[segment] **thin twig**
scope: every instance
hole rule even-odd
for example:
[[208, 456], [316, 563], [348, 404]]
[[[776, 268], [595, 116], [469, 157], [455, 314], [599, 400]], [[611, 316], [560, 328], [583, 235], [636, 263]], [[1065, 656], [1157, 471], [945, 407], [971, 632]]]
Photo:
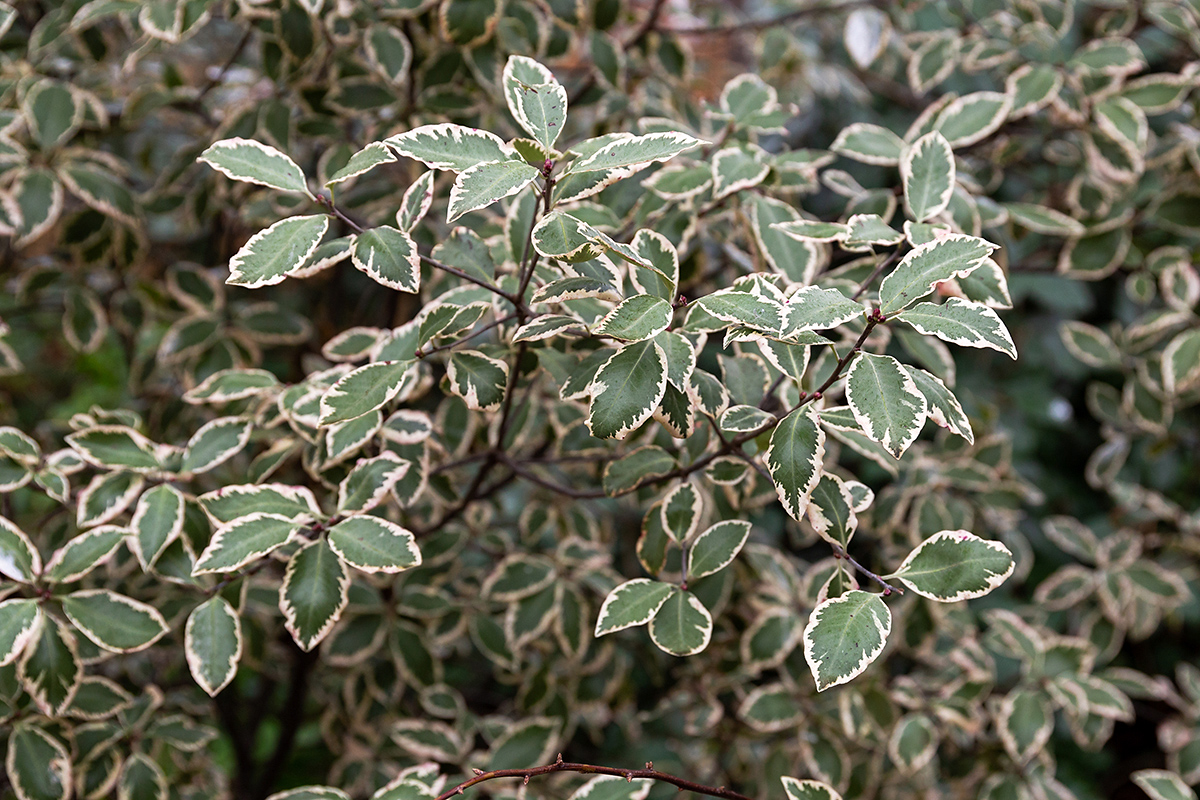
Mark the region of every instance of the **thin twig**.
[[[515, 306], [519, 312], [523, 310], [527, 316], [529, 309], [518, 296], [504, 290], [490, 282], [472, 275], [462, 270], [422, 254], [418, 254], [419, 259], [424, 263], [434, 268], [455, 276], [481, 287], [499, 296]], [[316, 194], [316, 201], [329, 212], [342, 221], [357, 233], [363, 233], [367, 230], [359, 223], [344, 212], [333, 203], [332, 199], [323, 194]]]
[[682, 35], [718, 35], [760, 30], [792, 22], [809, 16], [875, 5], [873, 2], [850, 2], [834, 5], [819, 5], [807, 6], [787, 13], [764, 19], [747, 20], [740, 22], [708, 26], [699, 26], [687, 28], [660, 28], [661, 32]]
[[845, 549], [837, 545], [833, 545], [835, 557], [845, 560], [857, 571], [882, 587], [882, 595], [887, 596], [894, 592], [900, 594], [904, 593], [904, 587], [891, 584], [882, 577], [865, 567], [846, 552]]
[[415, 354], [418, 359], [422, 359], [436, 353], [451, 349], [480, 336], [485, 333], [516, 318], [517, 314], [514, 312], [498, 319], [474, 331], [470, 335], [452, 342], [426, 350], [418, 349]]
[[632, 770], [563, 761], [560, 753], [557, 762], [549, 765], [524, 769], [504, 769], [485, 772], [477, 771], [474, 777], [441, 794], [436, 800], [448, 800], [463, 793], [465, 789], [486, 781], [505, 778], [520, 778], [528, 782], [530, 777], [562, 772], [572, 772], [590, 775], [609, 775], [624, 778], [628, 781], [635, 779], [649, 779], [672, 784], [680, 789], [727, 800], [753, 800], [747, 796], [721, 787], [709, 786], [655, 770], [651, 762], [647, 762], [645, 768]]
[[560, 484], [550, 480], [543, 478], [519, 463], [502, 454], [500, 460], [520, 477], [528, 481], [558, 494], [575, 499], [597, 499], [609, 496], [603, 490], [587, 489], [578, 489]]
[[246, 30], [233, 51], [214, 76], [200, 90], [192, 102], [197, 104], [221, 82], [228, 71], [240, 55], [248, 43], [255, 28], [251, 26]]
[[[667, 0], [653, 0], [653, 4], [644, 20], [620, 45], [620, 50], [625, 53], [639, 44], [653, 31], [657, 29], [659, 17]], [[595, 86], [596, 80], [594, 69], [585, 78], [568, 97], [568, 106], [574, 105]]]
[[879, 262], [867, 278], [860, 284], [852, 295], [851, 300], [857, 301], [859, 298], [869, 286], [881, 273], [895, 263], [900, 258], [900, 251], [898, 248]]

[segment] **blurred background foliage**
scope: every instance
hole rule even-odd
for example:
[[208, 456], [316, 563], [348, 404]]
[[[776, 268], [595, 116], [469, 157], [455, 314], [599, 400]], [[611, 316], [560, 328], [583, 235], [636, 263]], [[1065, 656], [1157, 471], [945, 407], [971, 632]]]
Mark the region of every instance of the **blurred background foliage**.
[[[479, 598], [477, 588], [504, 552], [549, 552], [573, 535], [597, 552], [556, 554], [557, 570], [579, 586], [590, 619], [616, 576], [641, 575], [633, 529], [654, 501], [574, 503], [519, 483], [498, 492], [488, 513], [468, 514], [443, 545], [456, 562], [376, 596], [353, 596], [350, 625], [320, 661], [279, 640], [272, 585], [247, 581], [243, 602], [256, 609], [239, 678], [211, 705], [189, 680], [179, 644], [97, 666], [133, 694], [114, 722], [119, 775], [144, 752], [169, 779], [169, 797], [263, 797], [269, 790], [325, 781], [363, 798], [404, 767], [432, 757], [457, 769], [486, 764], [486, 750], [526, 720], [554, 720], [528, 747], [618, 767], [644, 764], [762, 797], [780, 796], [779, 775], [816, 776], [852, 797], [1137, 797], [1130, 773], [1160, 767], [1200, 784], [1200, 321], [1200, 277], [1193, 263], [1200, 238], [1200, 113], [1195, 102], [1200, 42], [1200, 6], [1186, 0], [1030, 0], [817, 4], [764, 0], [267, 0], [27, 1], [0, 11], [0, 264], [0, 418], [55, 452], [79, 421], [138, 421], [155, 441], [184, 441], [207, 418], [181, 396], [219, 369], [261, 366], [291, 384], [323, 365], [321, 344], [351, 326], [395, 327], [415, 314], [417, 299], [381, 288], [345, 263], [256, 293], [223, 285], [227, 261], [251, 235], [292, 210], [289, 198], [220, 177], [195, 159], [213, 141], [238, 136], [273, 144], [323, 183], [365, 144], [428, 122], [449, 121], [518, 136], [497, 88], [508, 54], [532, 55], [551, 67], [572, 97], [566, 141], [675, 119], [710, 139], [729, 134], [714, 106], [728, 79], [751, 71], [775, 88], [785, 113], [781, 130], [734, 132], [770, 154], [771, 170], [754, 189], [824, 220], [897, 211], [896, 165], [832, 146], [852, 122], [881, 126], [909, 141], [957, 97], [999, 91], [1008, 104], [990, 132], [956, 148], [959, 180], [946, 224], [998, 243], [1013, 305], [1003, 314], [1021, 359], [893, 339], [891, 346], [930, 369], [953, 372], [977, 444], [928, 436], [898, 469], [844, 445], [842, 459], [877, 492], [864, 533], [887, 555], [943, 527], [987, 528], [1017, 554], [1017, 574], [988, 599], [947, 609], [907, 596], [896, 610], [899, 639], [863, 678], [818, 696], [790, 633], [759, 655], [750, 634], [769, 617], [794, 630], [831, 570], [828, 549], [779, 510], [769, 484], [752, 479], [715, 502], [754, 519], [759, 533], [732, 578], [708, 589], [724, 620], [705, 654], [677, 660], [658, 652], [639, 630], [590, 644], [574, 658], [549, 638], [514, 654], [503, 641], [504, 604]], [[680, 253], [682, 293], [727, 285], [759, 264], [745, 213], [747, 192], [699, 217], [687, 204], [657, 219]], [[339, 205], [360, 218], [385, 218], [420, 171], [404, 159], [339, 190]], [[73, 520], [33, 486], [4, 494], [4, 516], [23, 520], [46, 554], [73, 534]], [[630, 180], [599, 197], [619, 224], [655, 213], [654, 198]], [[460, 405], [432, 406], [443, 456], [482, 425]], [[81, 718], [48, 722], [104, 793], [114, 791], [80, 739]], [[458, 753], [392, 735], [397, 721], [438, 719]], [[170, 712], [205, 727], [198, 750], [186, 734], [154, 733]], [[497, 788], [502, 793], [567, 796], [571, 779]], [[186, 607], [173, 590], [146, 587], [169, 621]], [[503, 216], [477, 214], [472, 225], [482, 237], [503, 235]], [[22, 712], [14, 676], [0, 673], [8, 716]], [[415, 233], [423, 249], [441, 242], [450, 226], [428, 223]], [[25, 472], [10, 453], [0, 467], [15, 488]], [[452, 497], [451, 471], [431, 485]], [[145, 580], [118, 568], [112, 580]]]

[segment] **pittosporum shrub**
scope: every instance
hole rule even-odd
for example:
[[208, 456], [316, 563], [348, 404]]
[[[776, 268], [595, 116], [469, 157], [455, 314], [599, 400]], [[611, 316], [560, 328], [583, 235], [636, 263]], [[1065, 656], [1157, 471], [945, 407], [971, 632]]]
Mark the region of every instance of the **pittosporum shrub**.
[[1158, 800], [1193, 798], [1200, 779], [1200, 510], [1200, 276], [1192, 263], [1200, 237], [1199, 6], [1178, 0], [989, 0], [811, 5], [599, 0], [73, 0], [0, 6], [0, 229], [6, 237], [0, 315], [0, 701], [6, 797], [444, 800], [477, 784], [495, 796], [644, 800], [684, 789], [723, 798], [1095, 798], [1141, 789]]

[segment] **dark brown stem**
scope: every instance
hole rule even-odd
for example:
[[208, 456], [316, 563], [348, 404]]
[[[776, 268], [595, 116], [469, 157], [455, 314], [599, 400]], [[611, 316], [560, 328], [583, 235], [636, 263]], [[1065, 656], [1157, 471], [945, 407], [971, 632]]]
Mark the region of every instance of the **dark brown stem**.
[[528, 481], [558, 494], [575, 499], [596, 499], [608, 496], [602, 489], [578, 489], [543, 478], [525, 466], [501, 454], [501, 461], [518, 476]]
[[197, 104], [221, 82], [228, 71], [240, 55], [248, 43], [254, 31], [254, 27], [248, 27], [231, 54], [218, 71], [200, 90], [193, 101]]
[[837, 5], [808, 5], [800, 9], [765, 19], [747, 20], [742, 22], [708, 26], [699, 26], [688, 28], [661, 28], [662, 32], [680, 35], [718, 35], [761, 30], [795, 21], [807, 17], [824, 13], [835, 12], [867, 6], [876, 5], [870, 2], [850, 2]]
[[841, 547], [837, 545], [833, 545], [834, 552], [836, 557], [844, 560], [852, 566], [858, 572], [879, 585], [882, 589], [882, 595], [887, 596], [894, 592], [900, 594], [904, 593], [904, 587], [893, 585], [877, 574], [866, 568], [851, 556]]
[[317, 660], [317, 651], [303, 651], [288, 639], [292, 653], [292, 661], [287, 695], [280, 713], [279, 738], [269, 760], [264, 766], [257, 783], [258, 795], [264, 798], [271, 794], [275, 783], [292, 752], [297, 732], [304, 720], [310, 671]]
[[[523, 309], [527, 316], [529, 311], [520, 297], [507, 292], [490, 282], [472, 275], [458, 268], [445, 264], [430, 257], [418, 254], [419, 258], [423, 263], [481, 287], [501, 297], [515, 306], [519, 312]], [[332, 199], [322, 194], [317, 194], [316, 199], [319, 204], [357, 233], [362, 233], [366, 230], [362, 225], [346, 214], [333, 203]]]
[[491, 330], [516, 318], [517, 314], [514, 312], [498, 319], [474, 331], [468, 336], [446, 344], [426, 350], [420, 349], [416, 350], [416, 358], [421, 359], [438, 352], [446, 351], [478, 337]]
[[869, 276], [860, 284], [852, 295], [850, 300], [857, 300], [877, 277], [885, 270], [895, 263], [900, 258], [900, 252], [898, 248], [885, 258], [881, 259]]
[[573, 772], [588, 775], [610, 775], [624, 778], [628, 781], [635, 779], [649, 779], [672, 784], [680, 789], [726, 800], [752, 800], [747, 796], [722, 787], [709, 786], [655, 770], [650, 762], [642, 769], [624, 769], [563, 761], [561, 755], [554, 764], [524, 769], [505, 769], [486, 772], [478, 772], [476, 776], [441, 794], [436, 800], [448, 800], [477, 784], [492, 780], [506, 778], [521, 778], [527, 782], [531, 777], [561, 772]]

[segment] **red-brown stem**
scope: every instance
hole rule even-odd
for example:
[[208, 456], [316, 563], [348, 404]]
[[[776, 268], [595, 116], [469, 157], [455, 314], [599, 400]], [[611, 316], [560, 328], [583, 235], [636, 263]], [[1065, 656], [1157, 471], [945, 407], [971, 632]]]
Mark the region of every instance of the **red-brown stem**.
[[520, 778], [526, 781], [531, 777], [561, 772], [572, 772], [591, 775], [609, 775], [624, 778], [628, 781], [635, 779], [650, 779], [672, 784], [680, 789], [726, 800], [753, 800], [747, 796], [721, 787], [709, 786], [655, 770], [649, 762], [644, 769], [625, 769], [562, 761], [561, 754], [555, 763], [543, 766], [524, 769], [503, 769], [479, 773], [474, 777], [441, 794], [436, 800], [449, 800], [457, 795], [463, 794], [466, 789], [483, 782], [504, 778]]

